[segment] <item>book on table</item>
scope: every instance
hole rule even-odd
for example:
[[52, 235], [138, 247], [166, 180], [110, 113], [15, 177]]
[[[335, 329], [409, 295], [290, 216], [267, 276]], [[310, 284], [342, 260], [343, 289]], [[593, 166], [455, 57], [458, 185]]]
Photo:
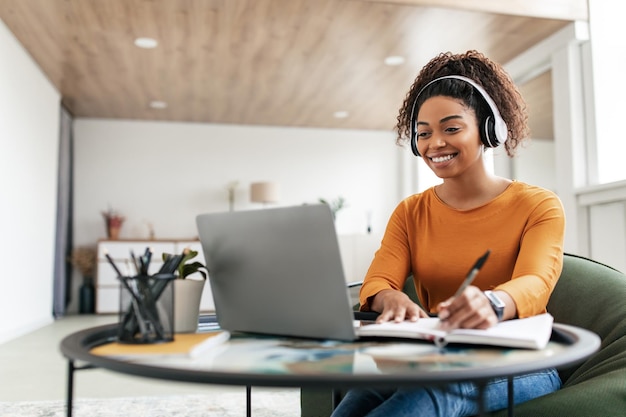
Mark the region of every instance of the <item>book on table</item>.
[[357, 331], [360, 337], [383, 337], [417, 339], [432, 341], [439, 345], [445, 345], [449, 343], [475, 344], [530, 349], [543, 349], [550, 339], [552, 331], [553, 317], [548, 313], [525, 318], [503, 321], [488, 329], [456, 329], [447, 331], [440, 328], [440, 320], [436, 318], [421, 318], [414, 322], [409, 321], [361, 324]]
[[134, 344], [122, 343], [115, 341], [94, 347], [90, 351], [92, 354], [104, 356], [111, 356], [124, 359], [141, 358], [163, 356], [184, 356], [192, 358], [197, 358], [207, 351], [228, 341], [230, 337], [230, 333], [226, 331], [215, 331], [211, 332], [189, 333], [174, 334], [174, 340], [170, 342], [147, 344]]

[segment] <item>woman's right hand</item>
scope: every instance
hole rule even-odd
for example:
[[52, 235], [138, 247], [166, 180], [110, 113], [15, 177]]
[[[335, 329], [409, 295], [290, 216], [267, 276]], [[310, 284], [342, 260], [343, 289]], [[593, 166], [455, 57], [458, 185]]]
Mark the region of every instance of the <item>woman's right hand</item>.
[[376, 321], [378, 323], [390, 321], [400, 322], [405, 320], [416, 321], [422, 317], [428, 317], [428, 314], [410, 299], [404, 292], [391, 289], [387, 289], [381, 291], [374, 296], [371, 306], [373, 311], [381, 312]]

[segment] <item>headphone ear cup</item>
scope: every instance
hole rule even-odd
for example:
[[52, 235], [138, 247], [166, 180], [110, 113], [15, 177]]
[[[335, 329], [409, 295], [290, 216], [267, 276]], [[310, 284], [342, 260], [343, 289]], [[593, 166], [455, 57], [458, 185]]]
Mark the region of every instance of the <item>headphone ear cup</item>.
[[416, 134], [412, 134], [410, 144], [411, 142], [411, 149], [414, 155], [419, 157], [420, 156], [421, 156], [418, 150], [417, 145], [417, 136]]
[[498, 146], [500, 142], [499, 141], [495, 126], [495, 122], [494, 117], [488, 116], [485, 121], [484, 128], [481, 132], [481, 141], [485, 147], [493, 148]]
[[412, 153], [416, 156], [420, 156], [417, 146], [417, 130], [414, 121], [411, 121], [411, 131], [410, 142]]

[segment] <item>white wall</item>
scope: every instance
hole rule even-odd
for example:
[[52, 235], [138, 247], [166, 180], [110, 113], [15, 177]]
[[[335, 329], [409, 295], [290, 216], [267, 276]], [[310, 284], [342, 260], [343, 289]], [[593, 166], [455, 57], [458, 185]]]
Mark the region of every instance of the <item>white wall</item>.
[[539, 186], [553, 191], [557, 191], [555, 166], [556, 162], [555, 147], [554, 140], [542, 139], [536, 139], [534, 138], [520, 149], [512, 161], [513, 178], [523, 182]]
[[349, 207], [339, 212], [336, 224], [339, 234], [366, 233], [368, 212], [371, 216], [373, 233], [382, 234], [392, 210], [399, 202], [399, 159], [403, 150], [395, 145], [395, 135], [391, 132], [265, 127], [87, 119], [76, 119], [74, 126], [75, 144], [74, 245], [93, 244], [107, 234], [101, 212], [110, 206], [127, 218], [119, 238], [149, 238], [148, 222], [153, 224], [156, 239], [197, 237], [195, 216], [204, 212], [228, 210], [227, 185], [239, 180], [234, 210], [261, 209], [262, 205], [249, 202], [249, 183], [256, 181], [276, 181], [280, 187], [280, 201], [277, 206], [317, 203], [319, 198], [331, 200], [343, 195]]
[[332, 199], [342, 195], [347, 201], [348, 207], [340, 212], [337, 223], [338, 233], [365, 233], [367, 212], [372, 213], [373, 230], [382, 231], [391, 212], [399, 201], [397, 168], [399, 147], [395, 146], [392, 132], [283, 128], [88, 119], [77, 119], [74, 126], [75, 142], [75, 165], [74, 216], [75, 244], [88, 244], [106, 236], [102, 213], [109, 205], [127, 218], [122, 230], [120, 238], [148, 238], [148, 223], [152, 223], [157, 238], [187, 238], [197, 236], [195, 217], [198, 213], [228, 210], [227, 185], [233, 181], [238, 181], [235, 210], [263, 208], [249, 201], [249, 183], [261, 180], [276, 181], [280, 187], [280, 206], [317, 202], [319, 198]]
[[7, 340], [28, 332], [52, 321], [52, 283], [56, 204], [59, 118], [59, 107], [60, 97], [58, 93], [2, 22], [0, 21], [0, 236], [0, 251], [4, 258], [2, 272], [0, 276], [0, 342]]

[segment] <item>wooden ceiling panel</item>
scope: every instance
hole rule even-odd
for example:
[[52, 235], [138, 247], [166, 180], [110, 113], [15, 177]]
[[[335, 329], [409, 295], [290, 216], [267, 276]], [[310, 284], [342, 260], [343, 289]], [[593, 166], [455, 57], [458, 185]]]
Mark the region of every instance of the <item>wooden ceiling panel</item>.
[[[75, 0], [0, 0], [0, 17], [60, 91], [65, 104], [75, 116], [82, 117], [332, 128], [391, 129], [405, 94], [420, 68], [433, 56], [444, 51], [462, 52], [469, 49], [478, 49], [502, 64], [565, 26], [568, 21], [425, 6], [356, 0], [118, 0], [95, 1]], [[153, 37], [159, 41], [158, 48], [145, 50], [134, 47], [133, 40], [138, 37]], [[402, 55], [407, 59], [404, 65], [390, 68], [382, 62], [387, 55]], [[152, 99], [168, 102], [167, 109], [151, 109], [148, 104]], [[331, 115], [338, 110], [349, 111], [349, 117], [337, 120]]]

